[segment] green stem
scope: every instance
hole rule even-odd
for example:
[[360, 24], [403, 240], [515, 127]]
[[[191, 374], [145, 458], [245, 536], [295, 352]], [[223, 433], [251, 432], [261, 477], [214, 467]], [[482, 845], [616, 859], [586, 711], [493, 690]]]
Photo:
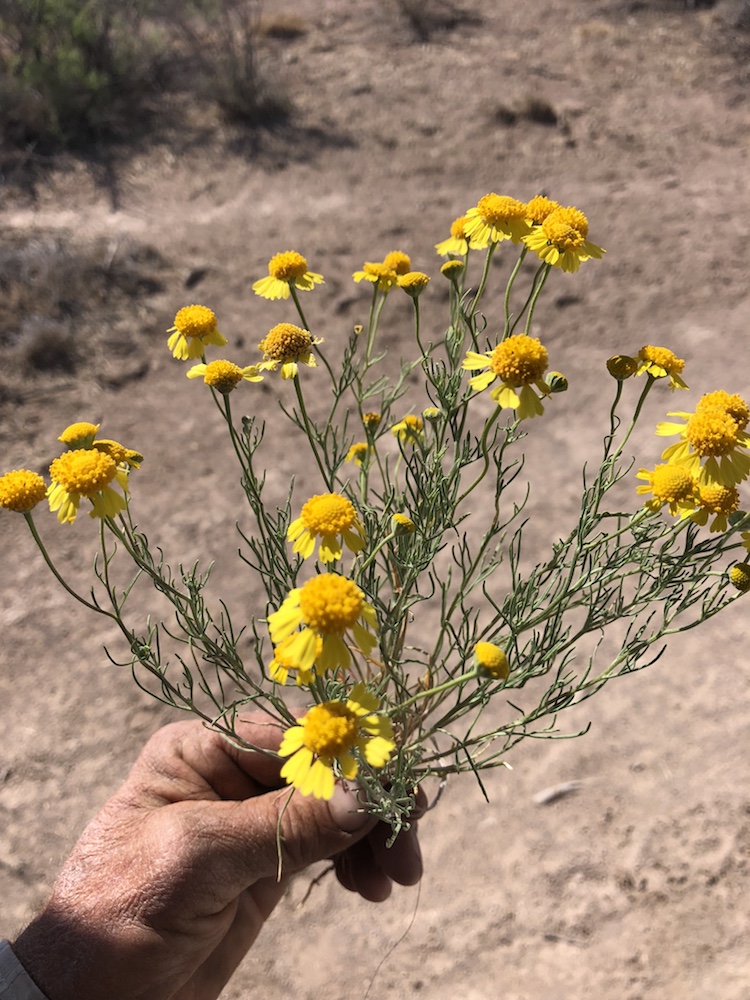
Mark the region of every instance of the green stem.
[[293, 379], [297, 397], [306, 433], [314, 456], [324, 482], [330, 492], [333, 488], [332, 478], [326, 470], [323, 463], [317, 448], [309, 418], [307, 412], [302, 392], [299, 375], [296, 375]]
[[390, 710], [389, 714], [395, 715], [403, 711], [420, 700], [438, 695], [448, 691], [471, 680], [479, 677], [480, 668], [475, 665], [471, 670], [449, 680], [438, 686], [419, 692], [408, 699], [404, 702]]
[[538, 283], [534, 288], [528, 308], [527, 319], [525, 325], [524, 331], [528, 336], [531, 327], [534, 311], [540, 294], [546, 282], [548, 276], [551, 270], [551, 265], [546, 264], [542, 266], [545, 268]]
[[23, 515], [39, 550], [46, 564], [58, 582], [66, 592], [87, 608], [110, 618], [117, 622], [117, 616], [105, 610], [96, 604], [88, 601], [72, 589], [60, 574], [53, 562], [36, 528], [31, 511], [23, 511]]
[[488, 249], [485, 260], [482, 277], [468, 314], [469, 318], [473, 321], [474, 314], [485, 289], [486, 284], [489, 276], [491, 260], [497, 245], [493, 243]]
[[486, 475], [490, 465], [487, 443], [489, 432], [495, 422], [500, 416], [501, 409], [498, 405], [495, 411], [487, 422], [481, 440], [481, 447], [484, 459], [484, 465], [482, 471], [475, 481], [469, 486], [465, 492], [460, 495], [456, 503], [456, 507], [479, 485]]
[[528, 251], [528, 247], [524, 246], [518, 259], [508, 280], [504, 297], [504, 323], [503, 340], [509, 336], [510, 332], [510, 298], [513, 285]]

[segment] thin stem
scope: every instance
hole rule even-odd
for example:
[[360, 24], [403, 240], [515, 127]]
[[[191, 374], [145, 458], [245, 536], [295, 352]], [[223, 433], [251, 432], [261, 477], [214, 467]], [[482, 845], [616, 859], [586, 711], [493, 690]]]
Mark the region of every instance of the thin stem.
[[24, 518], [45, 562], [55, 578], [65, 591], [87, 608], [112, 619], [118, 621], [117, 616], [107, 611], [96, 604], [85, 599], [71, 588], [59, 572], [53, 562], [36, 528], [31, 511], [22, 511]]
[[306, 433], [314, 456], [324, 482], [330, 491], [333, 487], [332, 479], [330, 475], [327, 471], [322, 461], [317, 448], [309, 418], [307, 412], [301, 387], [299, 375], [296, 375], [293, 379], [296, 393]]

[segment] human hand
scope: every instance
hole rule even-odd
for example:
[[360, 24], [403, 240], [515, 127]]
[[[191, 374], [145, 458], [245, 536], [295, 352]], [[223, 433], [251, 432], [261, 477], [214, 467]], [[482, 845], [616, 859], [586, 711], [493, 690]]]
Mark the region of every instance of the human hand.
[[[362, 811], [353, 793], [338, 785], [331, 801], [316, 800], [280, 786], [280, 761], [271, 755], [243, 752], [195, 721], [168, 725], [149, 740], [124, 784], [86, 828], [56, 882], [44, 910], [17, 939], [12, 949], [49, 1000], [216, 1000], [281, 896], [289, 877], [314, 862], [332, 857], [340, 883], [370, 900], [379, 901], [389, 896], [393, 881], [410, 886], [421, 878], [421, 862], [415, 827], [401, 833], [390, 850], [385, 846], [390, 830]], [[257, 717], [238, 726], [239, 737], [261, 749], [277, 750], [282, 732], [277, 725]], [[281, 835], [282, 881], [276, 880], [279, 863], [277, 833]]]

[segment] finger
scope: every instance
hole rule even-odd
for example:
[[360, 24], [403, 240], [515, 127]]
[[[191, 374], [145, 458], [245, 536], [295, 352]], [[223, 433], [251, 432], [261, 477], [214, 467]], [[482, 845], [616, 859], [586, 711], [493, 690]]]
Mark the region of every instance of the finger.
[[319, 800], [288, 789], [269, 792], [241, 802], [213, 802], [198, 810], [193, 802], [183, 820], [190, 828], [190, 850], [189, 867], [199, 875], [201, 881], [210, 881], [223, 898], [233, 898], [237, 892], [263, 878], [274, 877], [280, 869], [286, 876], [347, 849], [371, 830], [376, 821], [364, 811], [353, 792], [338, 784], [330, 801]]
[[417, 825], [413, 824], [409, 829], [400, 831], [394, 843], [390, 847], [386, 846], [392, 834], [391, 828], [381, 822], [367, 837], [374, 864], [389, 878], [401, 885], [408, 886], [414, 885], [420, 881], [423, 870], [421, 853], [417, 832]]
[[372, 902], [382, 902], [390, 896], [392, 889], [391, 879], [385, 874], [375, 861], [369, 838], [355, 844], [345, 852], [334, 859], [337, 877], [342, 886]]

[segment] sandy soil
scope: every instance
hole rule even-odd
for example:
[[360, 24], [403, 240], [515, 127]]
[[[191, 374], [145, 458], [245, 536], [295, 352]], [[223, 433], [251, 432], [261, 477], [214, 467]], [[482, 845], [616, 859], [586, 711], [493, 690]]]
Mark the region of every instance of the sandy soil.
[[[34, 199], [8, 189], [2, 203], [3, 245], [14, 250], [31, 237], [47, 256], [82, 253], [152, 281], [109, 290], [70, 330], [79, 359], [71, 374], [22, 369], [18, 349], [4, 348], [13, 385], [0, 394], [3, 468], [46, 466], [61, 428], [74, 419], [104, 419], [107, 435], [133, 443], [149, 456], [138, 479], [138, 515], [174, 561], [216, 557], [219, 576], [228, 572], [239, 493], [224, 439], [211, 409], [167, 353], [163, 336], [177, 308], [196, 299], [215, 308], [232, 345], [253, 347], [279, 317], [278, 307], [251, 296], [249, 286], [275, 251], [296, 246], [327, 280], [314, 299], [315, 322], [332, 345], [362, 318], [367, 299], [348, 277], [362, 263], [399, 246], [425, 271], [437, 270], [432, 248], [454, 218], [491, 189], [527, 199], [540, 190], [585, 210], [607, 257], [572, 276], [558, 274], [536, 321], [572, 389], [530, 433], [543, 469], [534, 510], [573, 518], [581, 466], [600, 437], [610, 388], [597, 373], [605, 357], [653, 342], [670, 346], [687, 361], [685, 378], [697, 393], [720, 387], [750, 394], [747, 363], [750, 114], [747, 46], [731, 23], [738, 4], [692, 9], [680, 3], [559, 0], [523, 4], [462, 2], [454, 25], [421, 42], [412, 35], [396, 3], [297, 0], [308, 31], [275, 49], [276, 68], [298, 108], [292, 124], [249, 141], [206, 115], [145, 152], [122, 153], [113, 190], [83, 165], [69, 164], [39, 186]], [[489, 782], [489, 807], [471, 779], [454, 780], [422, 827], [426, 875], [421, 889], [398, 890], [378, 908], [349, 896], [327, 878], [300, 907], [308, 882], [300, 879], [223, 996], [384, 1000], [408, 996], [473, 1000], [499, 994], [511, 1000], [750, 998], [750, 778], [746, 609], [742, 603], [710, 627], [673, 643], [656, 667], [612, 686], [562, 719], [566, 732], [592, 724], [580, 741], [526, 742]], [[119, 782], [146, 736], [174, 716], [145, 695], [101, 651], [118, 643], [47, 579], [32, 544], [9, 515], [0, 518], [2, 549], [0, 680], [0, 890], [3, 930], [10, 935], [30, 917], [85, 821]], [[91, 523], [83, 517], [53, 542], [80, 580], [91, 565]], [[281, 435], [270, 475], [279, 484], [298, 471], [301, 489], [316, 483], [313, 468], [295, 469]], [[533, 800], [538, 791], [569, 779], [581, 782], [577, 792], [543, 806]], [[396, 307], [384, 333], [394, 355], [402, 350], [405, 310]], [[258, 399], [274, 427], [277, 387], [266, 384]], [[530, 101], [547, 102], [556, 122], [534, 121]], [[22, 346], [39, 335], [30, 303]]]

